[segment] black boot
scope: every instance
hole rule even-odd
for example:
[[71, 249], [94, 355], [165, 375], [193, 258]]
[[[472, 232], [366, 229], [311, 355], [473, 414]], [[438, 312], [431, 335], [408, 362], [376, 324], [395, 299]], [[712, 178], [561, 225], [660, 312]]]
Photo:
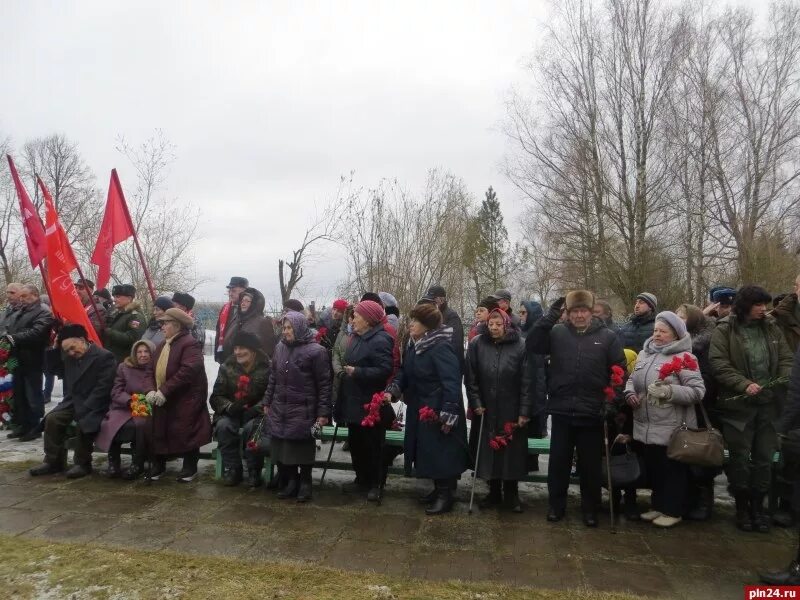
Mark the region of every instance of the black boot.
[[754, 492], [751, 497], [751, 506], [753, 529], [761, 533], [768, 533], [770, 530], [770, 518], [764, 507], [765, 494], [763, 493]]
[[310, 465], [304, 465], [300, 467], [299, 484], [297, 496], [297, 502], [302, 503], [310, 501], [312, 498], [312, 490], [311, 467]]
[[503, 481], [503, 502], [505, 507], [516, 513], [522, 513], [523, 511], [522, 504], [519, 497], [518, 490], [518, 482], [515, 480]]
[[122, 477], [126, 480], [131, 481], [135, 480], [139, 477], [144, 473], [144, 462], [134, 459], [129, 468], [123, 472]]
[[120, 449], [119, 445], [113, 444], [108, 453], [108, 464], [106, 470], [102, 473], [108, 478], [113, 479], [120, 478], [122, 474], [120, 453]]
[[297, 497], [299, 484], [298, 480], [297, 465], [284, 465], [283, 469], [285, 473], [285, 477], [286, 485], [278, 491], [277, 497], [280, 499], [289, 499], [287, 498]]
[[793, 586], [800, 586], [800, 564], [797, 560], [793, 560], [787, 568], [781, 571], [777, 571], [759, 572], [759, 578], [761, 582], [770, 585]]
[[273, 479], [271, 483], [267, 485], [267, 489], [276, 491], [280, 491], [284, 489], [288, 483], [288, 471], [284, 465], [279, 463], [276, 464], [277, 474]]
[[781, 498], [778, 505], [777, 509], [772, 516], [772, 523], [777, 526], [787, 528], [792, 527], [795, 523], [794, 512], [791, 506], [791, 502], [787, 499]]
[[166, 458], [157, 456], [152, 459], [150, 466], [149, 478], [153, 481], [157, 481], [161, 479], [166, 472]]
[[243, 478], [243, 471], [241, 466], [233, 466], [225, 469], [223, 476], [223, 485], [230, 487], [238, 486], [241, 482]]
[[437, 515], [446, 513], [451, 511], [453, 506], [453, 496], [449, 481], [445, 481], [441, 482], [437, 480], [436, 485], [437, 496], [435, 500], [425, 511], [427, 515]]
[[622, 511], [626, 519], [630, 521], [637, 521], [641, 520], [640, 510], [637, 504], [636, 489], [626, 489], [624, 492], [622, 507]]
[[750, 508], [750, 501], [748, 492], [736, 492], [734, 496], [736, 508], [735, 522], [737, 527], [741, 530], [747, 532], [753, 532], [753, 523]]
[[418, 497], [419, 504], [430, 504], [434, 502], [437, 496], [437, 491], [435, 487], [434, 489], [427, 493]]
[[261, 471], [261, 469], [253, 468], [248, 468], [248, 472], [247, 483], [248, 487], [253, 489], [262, 486], [263, 482]]
[[180, 483], [188, 483], [192, 481], [196, 478], [198, 472], [197, 470], [197, 466], [199, 458], [199, 449], [197, 450], [191, 451], [184, 454], [182, 468], [176, 479]]
[[[502, 493], [501, 480], [497, 479], [492, 479], [488, 481], [490, 492], [478, 502], [478, 506], [482, 509], [487, 509], [493, 507], [498, 506], [503, 502]], [[434, 490], [434, 494], [436, 494], [436, 490]]]
[[713, 482], [698, 484], [696, 490], [696, 500], [693, 506], [686, 515], [686, 519], [696, 521], [705, 521], [711, 519], [714, 501], [714, 486]]

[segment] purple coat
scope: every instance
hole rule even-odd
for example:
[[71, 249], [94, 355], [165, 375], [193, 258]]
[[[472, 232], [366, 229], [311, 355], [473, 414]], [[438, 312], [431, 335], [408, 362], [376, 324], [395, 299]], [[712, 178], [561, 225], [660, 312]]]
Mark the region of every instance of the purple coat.
[[130, 366], [128, 359], [118, 365], [117, 372], [111, 394], [111, 402], [107, 413], [100, 426], [100, 430], [95, 440], [95, 444], [101, 451], [108, 451], [112, 441], [119, 430], [128, 420], [132, 418], [129, 404], [132, 393], [146, 393], [155, 389], [151, 364], [144, 367], [138, 366]]
[[274, 352], [268, 387], [264, 397], [266, 405], [269, 409], [266, 424], [268, 435], [280, 439], [302, 440], [311, 438], [311, 429], [318, 417], [331, 418], [331, 370], [327, 351], [314, 341], [313, 334], [309, 336], [305, 317], [296, 313], [289, 313], [286, 318], [292, 321], [298, 341], [288, 344], [284, 341], [279, 342]]

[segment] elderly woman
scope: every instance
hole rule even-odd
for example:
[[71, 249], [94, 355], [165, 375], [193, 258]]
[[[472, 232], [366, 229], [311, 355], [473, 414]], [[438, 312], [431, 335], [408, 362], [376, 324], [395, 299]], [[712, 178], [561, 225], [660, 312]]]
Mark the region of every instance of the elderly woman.
[[202, 350], [189, 332], [194, 323], [192, 317], [178, 308], [169, 308], [160, 320], [165, 339], [156, 350], [153, 360], [156, 390], [146, 395], [153, 405], [154, 449], [159, 458], [151, 476], [156, 481], [164, 475], [166, 455], [183, 455], [183, 465], [176, 480], [185, 484], [196, 478], [200, 447], [211, 441], [211, 424], [207, 407], [207, 391], [208, 383], [205, 371]]
[[[633, 410], [633, 437], [644, 444], [645, 470], [652, 485], [651, 510], [641, 515], [642, 520], [651, 521], [657, 526], [666, 528], [679, 524], [686, 509], [689, 478], [689, 466], [667, 457], [667, 446], [674, 430], [684, 422], [690, 427], [697, 427], [694, 405], [702, 400], [705, 388], [695, 357], [691, 352], [692, 342], [684, 321], [673, 312], [663, 311], [656, 316], [653, 336], [646, 340], [625, 388], [625, 399]], [[677, 357], [682, 365], [667, 375], [662, 367]]]
[[[477, 476], [489, 482], [490, 492], [480, 503], [481, 508], [489, 508], [505, 502], [506, 507], [517, 513], [523, 512], [518, 493], [518, 481], [527, 475], [527, 425], [533, 409], [532, 369], [528, 365], [527, 353], [518, 329], [512, 325], [510, 317], [498, 308], [491, 312], [487, 321], [488, 333], [476, 336], [468, 345], [466, 369], [466, 388], [470, 407], [474, 414], [484, 419], [477, 472]], [[494, 449], [489, 443], [499, 437], [508, 444]]]
[[470, 341], [477, 335], [487, 332], [486, 327], [486, 323], [490, 312], [500, 307], [494, 297], [490, 296], [483, 299], [477, 306], [475, 311], [473, 324], [468, 333], [468, 340]]
[[[130, 356], [118, 365], [116, 376], [112, 390], [110, 407], [101, 425], [95, 444], [99, 449], [108, 452], [108, 468], [105, 474], [110, 478], [117, 478], [121, 476], [129, 480], [134, 480], [143, 473], [147, 448], [151, 442], [149, 438], [150, 420], [149, 416], [132, 416], [132, 401], [135, 394], [146, 395], [155, 389], [152, 374], [152, 358], [155, 348], [150, 340], [139, 340], [133, 344]], [[123, 473], [121, 466], [120, 450], [123, 443], [132, 443], [133, 451], [133, 459], [130, 467]]]
[[393, 339], [383, 326], [385, 314], [381, 305], [371, 300], [363, 300], [355, 306], [352, 324], [352, 335], [345, 350], [342, 384], [339, 397], [340, 409], [339, 414], [348, 427], [348, 442], [356, 477], [356, 487], [367, 491], [367, 500], [376, 502], [380, 500], [383, 475], [382, 453], [385, 437], [385, 428], [369, 419], [365, 406], [369, 406], [375, 394], [383, 391], [393, 371]]
[[[269, 382], [269, 362], [262, 349], [261, 341], [254, 335], [245, 331], [238, 331], [233, 338], [233, 354], [220, 367], [209, 402], [214, 412], [213, 421], [215, 436], [218, 442], [218, 450], [222, 457], [224, 486], [237, 486], [243, 479], [242, 447], [254, 435], [263, 415], [263, 398]], [[247, 449], [248, 485], [254, 488], [260, 486], [264, 459], [261, 451]], [[258, 440], [253, 440], [261, 447], [260, 432]]]
[[461, 372], [458, 360], [451, 343], [452, 329], [442, 325], [442, 314], [434, 304], [418, 304], [410, 313], [409, 329], [411, 341], [406, 350], [402, 367], [386, 391], [385, 401], [402, 396], [407, 406], [404, 447], [406, 472], [420, 478], [431, 478], [435, 486], [432, 492], [422, 497], [421, 501], [427, 504], [426, 515], [443, 514], [453, 509], [453, 493], [458, 479], [468, 465], [465, 416], [461, 393]]
[[312, 498], [311, 473], [316, 456], [316, 447], [313, 430], [328, 423], [331, 413], [330, 397], [331, 387], [331, 373], [327, 351], [314, 340], [314, 334], [309, 328], [304, 314], [291, 311], [284, 316], [282, 327], [282, 338], [276, 348], [268, 385], [264, 398], [267, 413], [266, 428], [270, 438], [270, 451], [273, 461], [278, 465], [279, 481], [278, 499], [297, 498], [297, 502], [307, 502]]
[[261, 343], [261, 349], [267, 357], [271, 360], [277, 341], [275, 333], [274, 324], [271, 318], [264, 316], [265, 299], [262, 293], [254, 288], [246, 288], [239, 296], [239, 310], [235, 319], [225, 337], [223, 348], [223, 358], [227, 359], [233, 352], [233, 338], [238, 331], [245, 331], [257, 336]]
[[164, 295], [156, 299], [153, 306], [153, 315], [148, 324], [147, 328], [142, 336], [141, 340], [149, 340], [156, 347], [164, 341], [164, 336], [159, 319], [163, 318], [166, 310], [174, 307], [172, 300]]

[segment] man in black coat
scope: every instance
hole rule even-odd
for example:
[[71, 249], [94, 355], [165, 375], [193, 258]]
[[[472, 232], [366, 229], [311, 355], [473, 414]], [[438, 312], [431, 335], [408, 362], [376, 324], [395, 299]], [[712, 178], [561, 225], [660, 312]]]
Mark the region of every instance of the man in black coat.
[[[601, 497], [603, 441], [603, 421], [605, 413], [605, 388], [609, 385], [612, 366], [618, 365], [624, 369], [626, 363], [623, 349], [618, 337], [598, 319], [591, 316], [594, 303], [593, 293], [581, 290], [572, 292], [554, 303], [547, 314], [536, 323], [526, 338], [527, 351], [533, 354], [550, 354], [547, 412], [552, 416], [551, 443], [548, 471], [549, 512], [546, 519], [552, 522], [559, 521], [565, 516], [567, 493], [573, 456], [576, 450], [580, 469], [581, 502], [584, 525], [591, 527], [597, 526], [597, 514]], [[567, 312], [567, 322], [558, 324], [564, 307]]]
[[634, 307], [634, 313], [630, 320], [621, 327], [619, 333], [624, 348], [633, 350], [638, 353], [642, 350], [645, 341], [653, 335], [655, 321], [655, 317], [657, 312], [657, 300], [656, 296], [648, 292], [644, 292], [637, 295]]
[[227, 287], [229, 298], [229, 302], [224, 305], [219, 314], [216, 325], [215, 340], [215, 361], [222, 364], [228, 356], [223, 352], [223, 347], [226, 331], [229, 331], [238, 314], [240, 294], [246, 290], [249, 286], [248, 278], [235, 276], [231, 278]]
[[459, 362], [460, 371], [463, 375], [465, 368], [464, 330], [461, 318], [453, 309], [448, 306], [445, 288], [439, 285], [433, 285], [428, 289], [425, 299], [431, 299], [438, 306], [443, 318], [443, 325], [453, 328], [453, 334], [451, 343]]
[[65, 473], [67, 478], [80, 478], [92, 472], [91, 459], [94, 439], [109, 408], [111, 391], [115, 377], [117, 364], [113, 354], [90, 343], [85, 329], [82, 325], [68, 324], [60, 330], [57, 341], [65, 355], [64, 362], [64, 398], [45, 418], [44, 431], [44, 446], [45, 456], [43, 464], [28, 471], [33, 476], [57, 473], [65, 470], [67, 454], [65, 444], [67, 436], [67, 429], [72, 421], [76, 422], [76, 446], [74, 452], [74, 466]]
[[18, 365], [14, 373], [13, 389], [14, 399], [14, 430], [7, 436], [11, 438], [17, 437], [22, 441], [30, 441], [40, 436], [38, 425], [44, 414], [43, 375], [44, 353], [50, 341], [51, 330], [55, 322], [52, 312], [41, 303], [38, 289], [32, 285], [22, 285], [17, 297], [17, 310], [10, 315], [5, 324], [4, 336], [12, 346], [12, 356], [18, 360]]

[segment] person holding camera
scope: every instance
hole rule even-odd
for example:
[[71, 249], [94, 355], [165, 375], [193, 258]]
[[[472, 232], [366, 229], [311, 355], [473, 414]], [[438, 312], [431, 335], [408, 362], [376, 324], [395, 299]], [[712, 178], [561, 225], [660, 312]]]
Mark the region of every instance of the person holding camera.
[[312, 497], [311, 474], [316, 455], [315, 431], [328, 423], [331, 415], [331, 371], [327, 351], [315, 341], [315, 333], [309, 328], [305, 314], [289, 310], [284, 317], [282, 323], [282, 337], [275, 349], [266, 392], [264, 398], [267, 414], [266, 431], [270, 438], [270, 451], [273, 462], [277, 464], [279, 477], [278, 498], [285, 499], [296, 497], [298, 502], [309, 502]]

